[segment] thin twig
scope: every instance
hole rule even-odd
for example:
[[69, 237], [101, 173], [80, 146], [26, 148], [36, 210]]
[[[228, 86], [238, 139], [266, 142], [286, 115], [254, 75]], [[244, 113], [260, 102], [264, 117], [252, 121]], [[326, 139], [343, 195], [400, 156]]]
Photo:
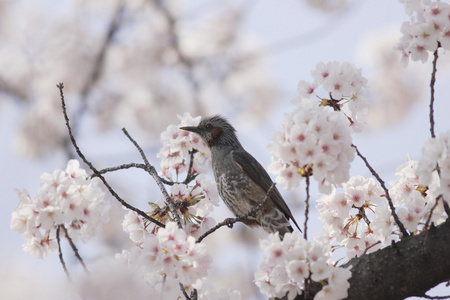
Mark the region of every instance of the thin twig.
[[157, 220], [149, 216], [144, 212], [132, 206], [122, 199], [112, 188], [101, 173], [96, 169], [90, 161], [88, 161], [84, 154], [81, 151], [74, 137], [68, 116], [63, 91], [64, 87], [63, 83], [59, 83], [57, 86], [60, 92], [60, 94], [62, 105], [63, 114], [65, 119], [66, 126], [68, 130], [70, 139], [74, 147], [76, 152], [86, 165], [88, 165], [91, 170], [95, 175], [100, 178], [100, 179], [111, 194], [114, 197], [126, 208], [135, 212], [149, 221], [161, 227], [165, 227], [165, 225]]
[[191, 299], [187, 293], [183, 284], [180, 282], [180, 284], [179, 282], [180, 288], [182, 292], [182, 293], [186, 299], [187, 300], [191, 300]]
[[76, 257], [79, 261], [83, 268], [86, 274], [89, 274], [89, 271], [84, 261], [80, 255], [76, 246], [73, 242], [67, 231], [66, 227], [62, 224], [60, 225], [59, 225], [64, 231], [66, 239], [67, 239]]
[[376, 242], [371, 245], [367, 247], [366, 248], [362, 254], [361, 255], [361, 256], [365, 255], [368, 251], [369, 250], [375, 246], [382, 243], [380, 242], [382, 241], [378, 241]]
[[372, 167], [369, 163], [367, 159], [360, 153], [356, 145], [352, 144], [352, 147], [355, 148], [357, 154], [364, 162], [366, 166], [370, 171], [373, 176], [377, 179], [384, 191], [385, 192], [388, 203], [391, 210], [391, 213], [393, 217], [403, 236], [409, 236], [409, 234], [406, 230], [404, 226], [401, 222], [397, 214], [388, 190], [384, 182], [379, 175]]
[[198, 298], [198, 294], [197, 289], [193, 289], [191, 293], [191, 299], [193, 300], [197, 300]]
[[214, 226], [199, 237], [196, 242], [199, 243], [205, 238], [209, 235], [211, 234], [221, 227], [226, 226], [232, 228], [235, 223], [240, 222], [247, 220], [249, 216], [253, 216], [257, 214], [255, 213], [262, 208], [268, 200], [270, 196], [270, 194], [275, 186], [275, 183], [272, 183], [271, 187], [268, 190], [262, 202], [257, 205], [258, 206], [253, 207], [250, 211], [243, 215], [237, 216], [234, 218], [228, 218]]
[[182, 183], [184, 184], [188, 184], [198, 176], [196, 174], [192, 174], [193, 170], [194, 154], [198, 152], [198, 150], [194, 149], [191, 151], [190, 152], [190, 161], [187, 175], [185, 179]]
[[429, 215], [425, 224], [425, 229], [427, 230], [433, 214], [434, 210], [437, 206], [440, 200], [442, 200], [442, 195], [443, 194], [439, 195], [436, 199], [435, 203], [431, 209]]
[[432, 67], [433, 67], [431, 76], [430, 85], [430, 94], [431, 92], [430, 99], [430, 106], [429, 104], [430, 110], [429, 114], [430, 124], [430, 129], [431, 137], [435, 139], [435, 132], [434, 128], [435, 124], [434, 117], [434, 111], [435, 91], [435, 86], [436, 78], [437, 66], [436, 68], [438, 58], [438, 54], [439, 44], [438, 46], [434, 52], [434, 58], [432, 63]]
[[153, 177], [164, 197], [165, 198], [171, 212], [180, 229], [183, 228], [180, 217], [176, 210], [174, 203], [163, 184], [155, 168], [149, 162], [144, 152], [137, 142], [133, 139], [125, 128], [121, 129], [131, 142], [132, 142], [139, 152], [145, 164], [147, 172]]
[[99, 171], [100, 174], [103, 174], [120, 170], [128, 169], [133, 168], [137, 168], [144, 169], [145, 171], [145, 166], [144, 164], [132, 163], [127, 163], [129, 164], [124, 164], [114, 167], [105, 168], [100, 170]]
[[69, 282], [71, 282], [71, 277], [68, 270], [64, 260], [61, 247], [60, 232], [61, 225], [58, 225], [57, 228], [56, 232], [56, 236], [58, 247], [59, 255], [59, 259], [66, 275]]
[[306, 190], [305, 209], [305, 213], [304, 232], [304, 239], [307, 240], [307, 232], [308, 228], [307, 225], [309, 217], [309, 203], [310, 195], [309, 191], [310, 185], [310, 178], [309, 173], [306, 177]]
[[368, 207], [364, 205], [360, 207], [357, 207], [353, 205], [352, 207], [357, 208], [359, 212], [358, 211], [358, 216], [363, 219], [368, 226], [370, 226], [370, 222], [371, 223], [367, 216], [365, 212], [365, 207]]
[[[112, 172], [125, 169], [133, 168], [137, 168], [142, 169], [147, 171], [147, 167], [145, 164], [137, 163], [129, 163], [127, 164], [123, 164], [115, 167], [111, 167], [99, 170], [100, 175], [101, 174], [104, 174], [110, 172]], [[163, 178], [158, 175], [159, 178], [164, 184], [172, 186], [173, 185], [178, 182], [169, 181]], [[95, 174], [92, 175], [95, 176]]]

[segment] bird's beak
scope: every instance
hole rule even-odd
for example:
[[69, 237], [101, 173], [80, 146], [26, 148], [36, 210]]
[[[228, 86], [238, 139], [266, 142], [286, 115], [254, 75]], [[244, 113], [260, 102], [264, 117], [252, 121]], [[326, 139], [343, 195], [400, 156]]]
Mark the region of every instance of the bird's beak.
[[188, 126], [186, 127], [180, 127], [180, 129], [192, 132], [199, 134], [200, 134], [200, 129], [197, 127], [192, 126]]

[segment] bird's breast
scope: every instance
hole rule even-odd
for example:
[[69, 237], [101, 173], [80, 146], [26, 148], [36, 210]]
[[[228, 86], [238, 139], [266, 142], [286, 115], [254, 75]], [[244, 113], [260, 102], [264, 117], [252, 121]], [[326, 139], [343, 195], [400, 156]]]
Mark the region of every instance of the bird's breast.
[[236, 164], [236, 163], [231, 159], [225, 157], [219, 160], [213, 161], [213, 169], [219, 194], [227, 206], [234, 214], [239, 215], [247, 213], [255, 204], [251, 199], [252, 198], [250, 194], [253, 186], [251, 180]]

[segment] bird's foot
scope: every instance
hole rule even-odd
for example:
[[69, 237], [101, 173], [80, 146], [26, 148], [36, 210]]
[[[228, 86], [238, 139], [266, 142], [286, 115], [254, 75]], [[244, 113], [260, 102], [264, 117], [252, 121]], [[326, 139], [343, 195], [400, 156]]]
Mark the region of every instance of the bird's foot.
[[235, 219], [233, 218], [227, 218], [224, 220], [224, 224], [225, 223], [227, 227], [232, 228], [233, 228], [234, 222], [235, 224]]

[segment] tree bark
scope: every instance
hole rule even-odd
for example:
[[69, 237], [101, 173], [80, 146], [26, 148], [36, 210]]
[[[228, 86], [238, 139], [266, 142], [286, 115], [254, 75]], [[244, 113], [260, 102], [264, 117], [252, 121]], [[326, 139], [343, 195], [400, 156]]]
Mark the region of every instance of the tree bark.
[[[390, 246], [369, 254], [354, 258], [344, 265], [344, 267], [351, 266], [352, 276], [349, 281], [348, 300], [377, 300], [381, 299], [398, 300], [413, 296], [423, 296], [427, 291], [440, 283], [450, 280], [450, 219], [445, 222], [436, 227], [432, 226], [429, 230], [420, 234], [408, 237]], [[315, 294], [322, 288], [320, 284], [315, 283], [309, 286], [306, 298], [303, 294], [295, 299], [313, 299]]]

